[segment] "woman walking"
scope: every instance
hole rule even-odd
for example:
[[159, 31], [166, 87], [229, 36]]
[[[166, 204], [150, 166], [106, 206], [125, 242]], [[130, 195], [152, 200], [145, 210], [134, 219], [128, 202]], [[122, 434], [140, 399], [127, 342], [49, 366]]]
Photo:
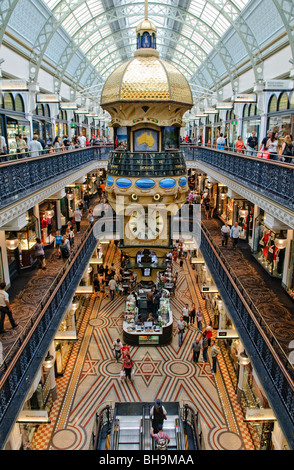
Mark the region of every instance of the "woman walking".
[[125, 378], [129, 380], [130, 383], [132, 381], [131, 377], [132, 373], [133, 362], [129, 354], [126, 354], [124, 358], [123, 357], [123, 362], [122, 369], [125, 373]]

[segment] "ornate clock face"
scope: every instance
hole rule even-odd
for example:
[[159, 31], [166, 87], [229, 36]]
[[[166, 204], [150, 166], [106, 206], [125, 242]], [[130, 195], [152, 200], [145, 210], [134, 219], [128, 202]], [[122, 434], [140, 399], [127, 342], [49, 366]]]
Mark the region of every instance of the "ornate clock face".
[[133, 213], [130, 217], [127, 227], [131, 231], [132, 236], [140, 240], [153, 240], [159, 237], [163, 230], [164, 226], [164, 218], [158, 210], [154, 210], [149, 213], [151, 214], [142, 213], [135, 211]]

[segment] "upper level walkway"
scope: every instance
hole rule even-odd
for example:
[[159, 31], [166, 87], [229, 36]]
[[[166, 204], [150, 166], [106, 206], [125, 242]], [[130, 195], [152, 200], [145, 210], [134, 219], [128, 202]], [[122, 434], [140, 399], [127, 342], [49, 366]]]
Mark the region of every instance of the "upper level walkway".
[[188, 167], [198, 169], [204, 172], [227, 186], [236, 193], [256, 204], [274, 217], [290, 227], [294, 229], [294, 164], [261, 158], [256, 156], [247, 155], [228, 151], [190, 145], [182, 145], [181, 148], [184, 152], [186, 161]]

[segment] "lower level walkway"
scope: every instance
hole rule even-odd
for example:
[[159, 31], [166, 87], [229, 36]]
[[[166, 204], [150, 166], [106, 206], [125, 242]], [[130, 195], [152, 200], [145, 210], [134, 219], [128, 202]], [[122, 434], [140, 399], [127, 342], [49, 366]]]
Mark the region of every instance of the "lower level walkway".
[[[235, 388], [231, 374], [227, 367], [228, 362], [224, 349], [218, 357], [220, 365], [215, 376], [211, 372], [211, 358], [209, 353], [209, 363], [200, 362], [196, 365], [192, 361], [192, 342], [195, 337], [196, 329], [192, 325], [185, 333], [183, 344], [179, 348], [176, 324], [186, 303], [200, 305], [205, 317], [205, 324], [212, 315], [205, 308], [205, 304], [195, 280], [195, 274], [187, 260], [181, 270], [178, 263], [174, 263], [174, 267], [178, 272], [177, 286], [175, 295], [172, 299], [172, 307], [174, 318], [173, 340], [170, 345], [162, 347], [131, 347], [131, 353], [135, 366], [135, 375], [132, 384], [120, 381], [121, 364], [116, 362], [113, 356], [112, 342], [123, 335], [124, 297], [117, 296], [112, 302], [108, 297], [102, 300], [100, 296], [92, 295], [85, 314], [81, 328], [64, 375], [57, 379], [57, 399], [54, 403], [50, 415], [51, 423], [40, 425], [35, 435], [34, 450], [88, 450], [95, 416], [100, 406], [112, 402], [152, 402], [158, 397], [165, 401], [176, 401], [195, 404], [200, 413], [205, 446], [206, 450], [254, 450], [255, 447], [236, 399]], [[119, 259], [115, 245], [111, 243], [106, 264]]]
[[232, 243], [230, 240], [227, 247], [221, 247], [221, 227], [223, 224], [218, 218], [205, 220], [203, 217], [202, 223], [207, 229], [213, 240], [213, 244], [219, 248], [231, 268], [237, 276], [249, 297], [257, 308], [265, 322], [266, 322], [271, 333], [276, 339], [286, 357], [289, 357], [290, 352], [289, 345], [294, 337], [294, 302], [286, 292], [281, 284], [281, 280], [271, 277], [252, 255], [250, 247], [245, 241], [239, 240], [237, 249], [232, 249]]

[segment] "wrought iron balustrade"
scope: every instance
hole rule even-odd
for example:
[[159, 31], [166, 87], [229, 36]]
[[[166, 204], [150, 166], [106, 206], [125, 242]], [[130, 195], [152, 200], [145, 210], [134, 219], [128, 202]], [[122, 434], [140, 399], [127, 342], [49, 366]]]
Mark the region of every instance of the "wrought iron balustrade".
[[39, 306], [23, 329], [25, 333], [6, 357], [0, 368], [0, 449], [2, 449], [26, 397], [41, 363], [47, 352], [69, 303], [73, 296], [97, 243], [92, 226], [83, 235], [80, 246], [77, 251], [64, 265], [62, 270], [55, 280], [50, 289]]
[[107, 160], [109, 152], [112, 147], [97, 147], [93, 146], [75, 150], [38, 156], [36, 157], [32, 156], [11, 161], [0, 162], [0, 209], [5, 207], [61, 179], [94, 161]]
[[260, 375], [261, 381], [281, 426], [290, 446], [294, 449], [294, 439], [293, 435], [294, 423], [294, 368], [289, 359], [263, 317], [252, 301], [250, 297], [218, 248], [214, 246], [213, 241], [206, 228], [202, 225], [201, 251], [221, 295], [228, 306], [232, 320], [238, 331], [242, 331], [242, 341], [253, 363], [255, 369]]
[[135, 152], [135, 153], [124, 151], [111, 151], [109, 156], [108, 169], [108, 173], [113, 176], [148, 176], [152, 177], [161, 176], [180, 176], [186, 174], [186, 164], [183, 152], [179, 151], [152, 153]]
[[182, 146], [186, 160], [198, 161], [206, 165], [225, 176], [231, 178], [235, 181], [290, 209], [294, 210], [294, 165], [289, 163], [265, 159], [257, 157], [203, 147], [191, 146]]

